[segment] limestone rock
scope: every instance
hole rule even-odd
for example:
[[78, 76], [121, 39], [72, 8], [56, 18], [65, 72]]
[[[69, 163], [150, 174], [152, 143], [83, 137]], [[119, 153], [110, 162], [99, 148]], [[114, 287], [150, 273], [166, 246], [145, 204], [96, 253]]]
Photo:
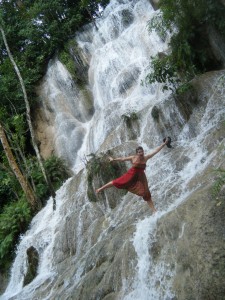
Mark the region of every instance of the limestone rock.
[[[224, 235], [224, 215], [225, 203], [223, 200], [225, 195], [224, 192], [219, 195], [217, 199], [213, 199], [210, 195], [210, 185], [200, 189], [189, 197], [182, 205], [158, 222], [157, 235], [157, 244], [149, 251], [152, 253], [155, 262], [163, 258], [164, 262], [169, 264], [174, 271], [173, 288], [177, 299], [224, 299], [225, 287], [222, 279], [225, 275], [225, 259], [223, 254], [225, 250]], [[218, 201], [222, 201], [222, 207], [217, 206]]]

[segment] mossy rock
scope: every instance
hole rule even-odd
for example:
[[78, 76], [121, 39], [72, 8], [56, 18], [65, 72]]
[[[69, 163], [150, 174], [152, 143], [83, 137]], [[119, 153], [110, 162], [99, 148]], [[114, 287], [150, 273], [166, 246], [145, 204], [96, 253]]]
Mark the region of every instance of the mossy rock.
[[[126, 172], [126, 171], [125, 167], [117, 162], [110, 162], [109, 160], [109, 156], [113, 154], [109, 152], [105, 154], [101, 154], [98, 156], [94, 154], [90, 154], [91, 159], [88, 161], [87, 166], [87, 184], [88, 186], [87, 191], [87, 195], [90, 201], [93, 202], [97, 202], [101, 197], [97, 198], [94, 187], [98, 186], [99, 187], [116, 178], [121, 176], [122, 174]], [[120, 191], [120, 194], [123, 195], [125, 194], [125, 191]], [[116, 205], [112, 203], [110, 205], [112, 208]]]

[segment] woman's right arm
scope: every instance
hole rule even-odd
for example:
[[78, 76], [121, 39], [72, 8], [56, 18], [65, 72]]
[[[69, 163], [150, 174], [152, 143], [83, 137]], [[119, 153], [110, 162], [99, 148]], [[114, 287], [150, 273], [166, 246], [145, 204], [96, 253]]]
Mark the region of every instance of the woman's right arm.
[[109, 157], [110, 162], [115, 161], [132, 161], [132, 160], [134, 156], [131, 156], [127, 157], [115, 158]]

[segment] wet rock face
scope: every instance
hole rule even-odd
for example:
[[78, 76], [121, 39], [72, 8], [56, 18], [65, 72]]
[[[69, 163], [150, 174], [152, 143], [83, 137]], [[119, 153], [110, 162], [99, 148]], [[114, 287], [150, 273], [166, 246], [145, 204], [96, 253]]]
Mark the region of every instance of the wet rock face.
[[177, 299], [198, 299], [202, 300], [207, 299], [224, 299], [225, 289], [224, 282], [220, 279], [225, 277], [225, 259], [224, 255], [225, 247], [225, 231], [224, 212], [225, 204], [223, 200], [225, 195], [225, 190], [220, 192], [215, 199], [211, 195], [211, 185], [201, 188], [187, 199], [185, 203], [159, 221], [157, 231], [157, 239], [150, 251], [155, 263], [162, 259], [171, 266], [174, 272], [173, 287]]
[[[48, 71], [37, 88], [36, 93], [39, 99], [33, 112], [34, 125], [35, 135], [39, 145], [40, 152], [43, 158], [47, 158], [53, 154], [62, 157], [71, 165], [73, 165], [76, 159], [75, 154], [71, 155], [70, 152], [77, 153], [82, 144], [86, 132], [84, 124], [93, 116], [94, 112], [93, 101], [92, 96], [86, 84], [79, 85], [61, 62], [55, 58], [49, 64]], [[71, 142], [69, 146], [65, 146], [68, 135]], [[78, 61], [75, 65], [79, 67], [80, 65]]]
[[36, 277], [37, 273], [38, 266], [39, 262], [39, 255], [37, 250], [32, 246], [27, 249], [27, 262], [28, 266], [26, 276], [25, 274], [23, 286], [27, 285]]
[[218, 65], [219, 67], [224, 68], [225, 66], [225, 41], [224, 36], [221, 35], [216, 29], [211, 26], [211, 27], [208, 28], [208, 33], [209, 41], [212, 51], [212, 52], [217, 60]]
[[8, 280], [7, 275], [0, 272], [0, 294], [2, 294], [7, 286], [8, 282]]
[[134, 18], [134, 17], [131, 11], [127, 9], [125, 9], [121, 11], [122, 19], [122, 23], [125, 28], [127, 27], [133, 22]]
[[[67, 215], [56, 229], [56, 237], [54, 247], [53, 264], [57, 275], [47, 287], [48, 282], [46, 282], [36, 288], [35, 293], [38, 298], [42, 299], [46, 298], [49, 292], [47, 289], [51, 286], [51, 295], [52, 299], [72, 299], [74, 300], [87, 299], [93, 300], [98, 299], [117, 299], [118, 295], [122, 288], [124, 279], [134, 274], [135, 258], [135, 251], [132, 244], [131, 239], [135, 229], [133, 222], [133, 216], [126, 217], [127, 209], [125, 209], [127, 202], [120, 199], [122, 210], [117, 212], [116, 209], [109, 215], [101, 207], [101, 198], [99, 203], [85, 204], [83, 195], [78, 197], [75, 192], [77, 189], [81, 189], [81, 185], [84, 179], [84, 175], [81, 171], [78, 176], [72, 180], [68, 190], [71, 199], [65, 209]], [[123, 216], [123, 222], [117, 223], [118, 213]], [[102, 236], [102, 240], [98, 241], [100, 236]], [[132, 212], [132, 206], [128, 209]], [[81, 201], [84, 202], [82, 207]]]
[[153, 6], [154, 10], [157, 10], [159, 7], [159, 2], [161, 1], [157, 0], [150, 0], [151, 5]]

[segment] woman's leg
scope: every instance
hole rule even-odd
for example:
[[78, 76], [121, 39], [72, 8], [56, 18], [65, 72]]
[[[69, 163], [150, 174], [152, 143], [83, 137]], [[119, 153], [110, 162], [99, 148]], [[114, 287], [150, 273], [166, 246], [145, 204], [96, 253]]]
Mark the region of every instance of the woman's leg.
[[157, 211], [154, 206], [152, 199], [151, 199], [147, 201], [146, 201], [149, 206], [153, 212], [153, 214]]
[[108, 182], [108, 183], [104, 185], [100, 188], [96, 190], [96, 193], [98, 193], [105, 189], [112, 187], [113, 185], [112, 181]]

